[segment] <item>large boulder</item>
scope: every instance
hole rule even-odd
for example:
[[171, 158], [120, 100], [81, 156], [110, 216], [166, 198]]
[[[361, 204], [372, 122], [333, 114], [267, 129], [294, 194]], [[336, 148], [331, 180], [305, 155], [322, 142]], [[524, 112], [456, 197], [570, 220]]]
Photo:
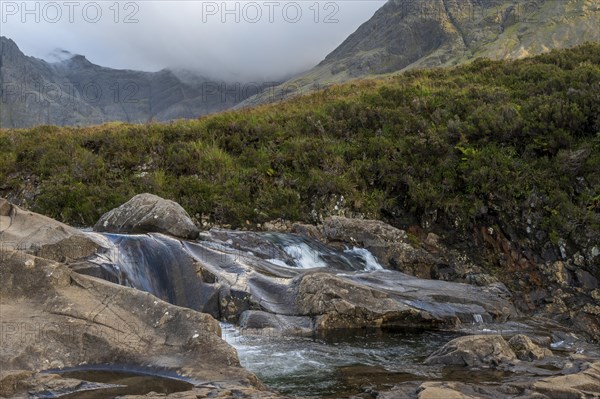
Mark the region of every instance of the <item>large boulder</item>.
[[511, 362], [517, 359], [509, 344], [504, 339], [501, 335], [471, 335], [454, 339], [435, 352], [426, 359], [425, 363], [429, 365], [438, 364], [448, 366], [483, 367], [494, 367], [499, 366], [507, 362]]
[[185, 239], [194, 239], [198, 237], [199, 231], [187, 212], [177, 203], [151, 194], [146, 193], [137, 195], [121, 206], [108, 212], [101, 217], [94, 227], [94, 231], [101, 232], [136, 234], [142, 234], [152, 232], [161, 233]]
[[260, 387], [255, 377], [240, 366], [235, 350], [221, 339], [219, 324], [209, 315], [169, 304], [147, 293], [94, 278], [77, 274], [62, 264], [29, 255], [20, 251], [0, 250], [0, 279], [2, 286], [1, 302], [3, 337], [0, 355], [3, 373], [13, 370], [14, 374], [2, 376], [3, 394], [10, 396], [16, 393], [5, 392], [11, 387], [18, 389], [17, 380], [27, 378], [29, 374], [18, 370], [25, 370], [36, 373], [48, 369], [74, 367], [84, 365], [106, 364], [148, 368], [178, 374], [194, 381], [227, 381], [247, 387]]

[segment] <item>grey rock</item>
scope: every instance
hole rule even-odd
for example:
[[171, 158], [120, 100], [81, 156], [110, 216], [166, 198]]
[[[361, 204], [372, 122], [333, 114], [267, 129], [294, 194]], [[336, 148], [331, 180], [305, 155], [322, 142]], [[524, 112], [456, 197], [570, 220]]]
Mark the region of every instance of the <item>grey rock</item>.
[[[453, 329], [473, 324], [473, 314], [479, 314], [485, 322], [504, 321], [515, 314], [513, 306], [503, 291], [495, 286], [482, 287], [442, 281], [420, 279], [394, 271], [350, 271], [337, 264], [330, 249], [328, 266], [320, 269], [303, 269], [270, 262], [266, 256], [278, 256], [271, 250], [274, 237], [269, 233], [256, 233], [216, 229], [202, 234], [202, 239], [195, 242], [181, 241], [158, 234], [113, 237], [114, 248], [93, 261], [120, 271], [129, 285], [148, 291], [175, 304], [209, 312], [223, 320], [238, 322], [243, 315], [245, 323], [262, 323], [270, 328], [280, 322], [284, 325], [293, 319], [282, 319], [283, 316], [306, 317], [314, 319], [313, 330], [327, 330], [344, 328], [380, 327], [394, 329]], [[326, 251], [327, 247], [303, 237], [296, 237], [304, 244]], [[253, 310], [276, 315], [271, 317]]]
[[598, 279], [588, 272], [580, 268], [578, 268], [575, 272], [576, 277], [579, 285], [585, 289], [590, 290], [598, 289], [599, 285]]
[[501, 335], [471, 335], [457, 338], [451, 341], [432, 354], [426, 359], [425, 363], [429, 365], [439, 364], [449, 366], [480, 367], [496, 367], [515, 360], [517, 358], [510, 346]]
[[552, 352], [548, 349], [540, 347], [534, 343], [528, 336], [522, 334], [518, 334], [511, 338], [508, 342], [510, 346], [516, 355], [519, 359], [524, 361], [541, 360], [548, 356], [552, 356]]
[[74, 367], [83, 364], [118, 364], [143, 367], [150, 365], [158, 370], [167, 370], [197, 381], [236, 381], [241, 384], [259, 386], [256, 378], [240, 366], [235, 350], [221, 340], [219, 324], [209, 315], [169, 304], [147, 293], [74, 273], [62, 264], [10, 250], [0, 250], [1, 265], [0, 276], [3, 283], [1, 300], [3, 326], [10, 326], [12, 333], [4, 335], [0, 355], [2, 371], [25, 370], [36, 372], [50, 368]]
[[242, 313], [239, 322], [239, 326], [244, 330], [262, 330], [267, 329], [279, 334], [309, 335], [314, 332], [314, 323], [310, 317], [294, 316], [281, 315], [269, 313], [262, 311], [249, 310]]
[[117, 208], [110, 211], [103, 215], [94, 227], [94, 231], [103, 232], [137, 234], [141, 233], [156, 232], [182, 238], [193, 239], [198, 238], [199, 230], [195, 225], [186, 211], [178, 204], [172, 201], [163, 199], [155, 195], [149, 194], [138, 194], [126, 203]]
[[98, 245], [92, 240], [79, 230], [42, 215], [25, 210], [0, 197], [0, 241], [2, 249], [10, 249], [24, 251], [54, 260], [63, 261], [78, 259], [91, 255], [97, 250]]

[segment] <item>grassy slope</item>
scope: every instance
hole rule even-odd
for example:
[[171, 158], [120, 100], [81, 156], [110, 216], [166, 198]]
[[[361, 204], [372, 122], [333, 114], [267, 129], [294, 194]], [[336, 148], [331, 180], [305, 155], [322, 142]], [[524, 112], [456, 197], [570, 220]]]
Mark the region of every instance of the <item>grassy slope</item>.
[[349, 214], [385, 219], [401, 226], [425, 221], [435, 211], [438, 221], [465, 231], [484, 218], [490, 223], [516, 226], [526, 236], [527, 219], [540, 240], [555, 242], [560, 238], [577, 242], [596, 237], [600, 224], [600, 43], [514, 62], [477, 61], [464, 67], [410, 72], [390, 78], [350, 83], [283, 103], [237, 112], [228, 112], [191, 121], [145, 125], [111, 124], [88, 128], [43, 127], [0, 132], [0, 187], [5, 195], [19, 192], [32, 182], [38, 193], [28, 207], [74, 225], [91, 225], [104, 212], [128, 200], [135, 193], [150, 192], [178, 201], [193, 215], [206, 215], [213, 221], [237, 226], [279, 218], [314, 222], [318, 215], [334, 214], [336, 204]]

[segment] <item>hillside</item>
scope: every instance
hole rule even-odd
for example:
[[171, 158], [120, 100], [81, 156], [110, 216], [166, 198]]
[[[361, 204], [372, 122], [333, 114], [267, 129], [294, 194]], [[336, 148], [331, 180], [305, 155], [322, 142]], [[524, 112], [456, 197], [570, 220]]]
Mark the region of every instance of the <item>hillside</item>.
[[[222, 95], [221, 86], [223, 82], [195, 76], [185, 79], [171, 71], [147, 72], [106, 68], [93, 64], [80, 54], [61, 62], [51, 63], [23, 54], [14, 41], [0, 36], [0, 84], [2, 88], [2, 105], [0, 109], [0, 127], [9, 128], [14, 127], [21, 128], [45, 124], [87, 126], [112, 121], [124, 121], [134, 123], [143, 123], [151, 121], [164, 121], [179, 118], [192, 118], [226, 109], [243, 99], [241, 90], [233, 94]], [[226, 86], [231, 93], [233, 85]]]
[[0, 196], [65, 222], [83, 226], [93, 225], [103, 213], [142, 191], [179, 201], [197, 221], [240, 226], [254, 225], [278, 218], [316, 223], [324, 216], [337, 214], [382, 219], [401, 227], [419, 226], [426, 231], [436, 231], [449, 240], [469, 244], [481, 225], [495, 228], [516, 245], [541, 258], [556, 259], [577, 254], [584, 266], [598, 275], [600, 263], [598, 235], [600, 228], [600, 87], [600, 44], [587, 45], [515, 62], [481, 60], [459, 68], [408, 72], [395, 77], [346, 84], [280, 104], [238, 112], [228, 112], [192, 121], [140, 125], [116, 123], [80, 129], [45, 126], [27, 130], [3, 130], [0, 135]]
[[600, 3], [593, 0], [409, 0], [390, 0], [331, 53], [318, 65], [306, 73], [292, 79], [273, 90], [262, 93], [247, 100], [237, 107], [275, 101], [299, 93], [305, 93], [328, 84], [345, 82], [357, 78], [400, 71], [408, 69], [457, 65], [481, 57], [497, 60], [506, 59], [517, 59], [546, 52], [552, 49], [569, 48], [585, 42], [600, 41]]

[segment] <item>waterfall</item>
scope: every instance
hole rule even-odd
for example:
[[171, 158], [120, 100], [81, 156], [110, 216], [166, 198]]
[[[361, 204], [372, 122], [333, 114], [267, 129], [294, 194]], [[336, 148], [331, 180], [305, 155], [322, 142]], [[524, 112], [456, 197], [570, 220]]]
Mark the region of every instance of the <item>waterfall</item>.
[[[184, 241], [155, 233], [138, 235], [86, 233], [104, 249], [87, 261], [98, 267], [94, 270], [87, 269], [87, 273], [127, 286], [148, 292], [167, 302], [211, 314], [218, 319], [235, 320], [239, 314], [250, 307], [251, 296], [263, 303], [273, 295], [272, 301], [278, 302], [275, 286], [278, 278], [293, 278], [305, 269], [324, 268], [340, 271], [374, 271], [384, 269], [367, 249], [357, 248], [342, 251], [328, 247], [315, 240], [290, 234], [276, 233], [260, 233], [219, 230], [206, 233], [202, 241]], [[234, 309], [233, 317], [229, 309]]]

